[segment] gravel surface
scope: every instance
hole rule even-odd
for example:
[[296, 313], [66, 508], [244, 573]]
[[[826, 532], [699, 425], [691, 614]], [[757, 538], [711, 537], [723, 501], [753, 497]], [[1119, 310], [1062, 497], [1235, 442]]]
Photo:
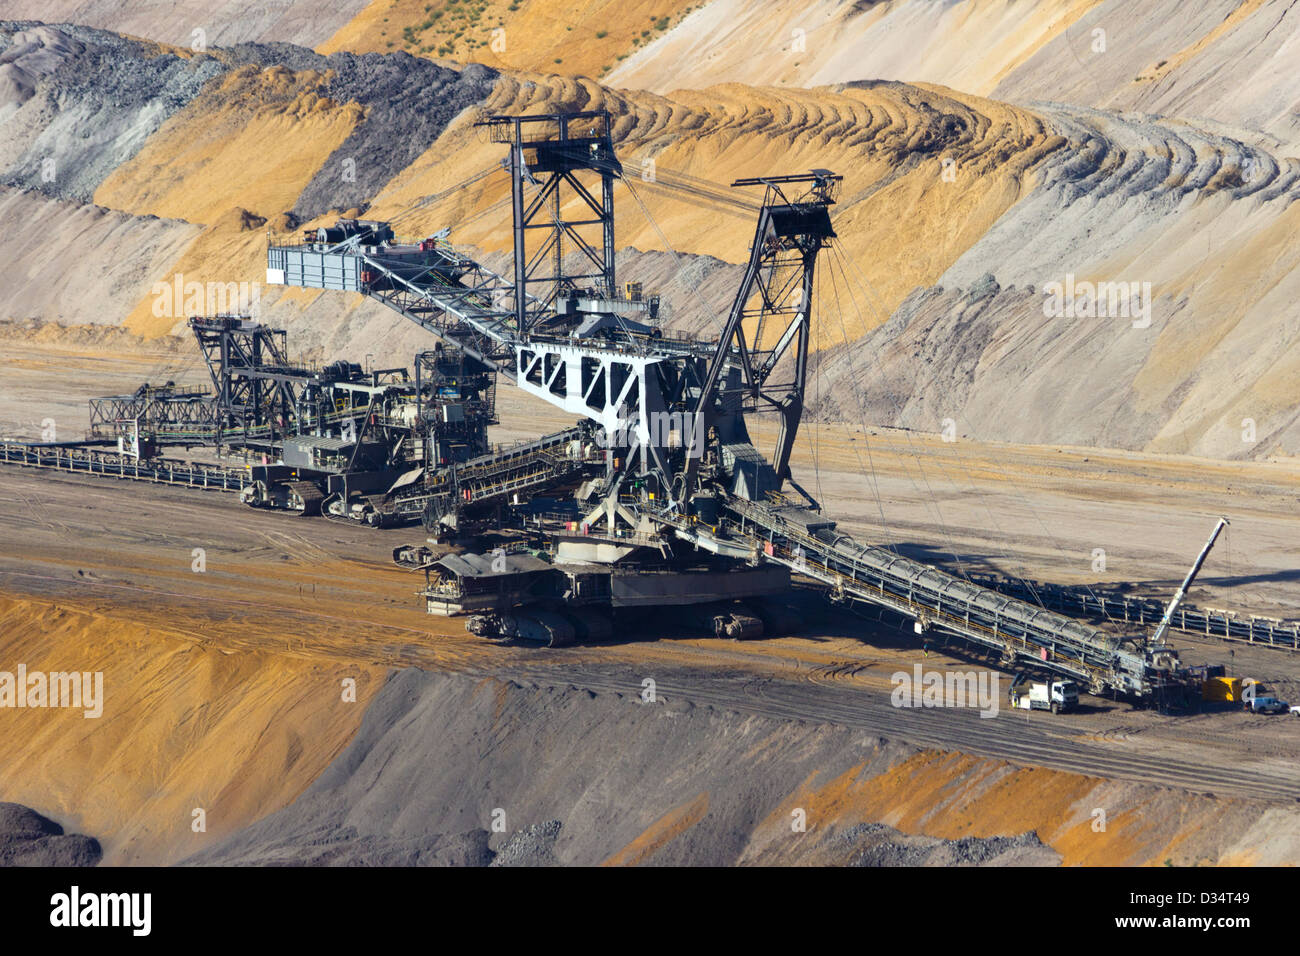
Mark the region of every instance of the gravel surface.
[[12, 83], [0, 85], [0, 108], [8, 105], [13, 111], [4, 121], [6, 146], [0, 148], [3, 182], [60, 198], [89, 202], [97, 186], [121, 164], [131, 158], [169, 117], [190, 102], [208, 81], [226, 68], [210, 54], [183, 58], [142, 42], [105, 31], [68, 24], [49, 26], [0, 21], [0, 69], [8, 72]]
[[473, 64], [458, 72], [406, 53], [324, 56], [290, 43], [244, 43], [187, 58], [163, 52], [153, 45], [105, 31], [71, 24], [48, 25], [0, 20], [0, 108], [12, 103], [13, 114], [4, 119], [7, 144], [0, 147], [3, 182], [61, 198], [90, 201], [96, 187], [119, 165], [132, 157], [167, 118], [189, 103], [212, 77], [246, 64], [324, 73], [317, 92], [339, 102], [357, 102], [365, 108], [365, 118], [321, 167], [294, 207], [295, 216], [305, 220], [331, 209], [364, 208], [383, 185], [429, 148], [456, 115], [487, 97], [498, 74], [489, 68]]
[[66, 834], [62, 826], [27, 807], [15, 803], [3, 802], [0, 806], [0, 866], [55, 866], [60, 867], [93, 866], [99, 863], [102, 853], [99, 842], [94, 838], [79, 834]]
[[970, 837], [953, 840], [904, 834], [884, 824], [868, 823], [850, 827], [839, 838], [853, 853], [848, 865], [857, 867], [944, 866], [1058, 865], [1060, 856], [1041, 842], [1036, 833], [1030, 831], [1017, 836], [984, 838]]
[[560, 820], [553, 820], [527, 826], [513, 834], [502, 846], [491, 863], [492, 866], [516, 867], [554, 866], [559, 864], [554, 847], [562, 826]]

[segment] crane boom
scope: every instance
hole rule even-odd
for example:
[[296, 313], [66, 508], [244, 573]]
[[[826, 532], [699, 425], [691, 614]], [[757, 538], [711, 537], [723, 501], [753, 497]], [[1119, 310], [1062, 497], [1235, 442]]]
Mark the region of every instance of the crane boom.
[[1162, 644], [1176, 610], [1185, 597], [1187, 592], [1200, 570], [1223, 528], [1229, 524], [1226, 518], [1220, 517], [1214, 529], [1185, 578], [1170, 602], [1150, 642], [1156, 645]]

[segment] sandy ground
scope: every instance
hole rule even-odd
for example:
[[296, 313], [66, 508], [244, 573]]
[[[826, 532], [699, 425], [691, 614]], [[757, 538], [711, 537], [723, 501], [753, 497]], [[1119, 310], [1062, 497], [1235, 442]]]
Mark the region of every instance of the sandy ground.
[[[849, 533], [874, 542], [892, 544], [949, 565], [953, 570], [984, 571], [1067, 584], [1140, 585], [1139, 593], [1164, 600], [1171, 596], [1221, 515], [1231, 520], [1198, 578], [1191, 601], [1200, 605], [1292, 618], [1300, 616], [1300, 465], [1280, 463], [1237, 463], [1109, 450], [941, 441], [937, 436], [895, 431], [852, 432], [840, 425], [808, 428], [793, 468], [795, 477]], [[1099, 571], [1097, 549], [1104, 551], [1105, 569]]]
[[[1068, 584], [1135, 585], [1143, 595], [1164, 600], [1172, 594], [1221, 514], [1232, 522], [1211, 555], [1189, 600], [1197, 605], [1288, 618], [1300, 615], [1300, 464], [1233, 462], [1112, 450], [941, 441], [938, 436], [899, 430], [804, 424], [792, 464], [795, 478], [848, 533], [960, 571], [990, 571], [1010, 576]], [[93, 396], [131, 392], [142, 381], [206, 385], [209, 378], [200, 358], [188, 350], [108, 354], [99, 349], [29, 343], [0, 339], [0, 436], [39, 438], [43, 420], [54, 419], [60, 440], [81, 439], [88, 423], [87, 400]], [[519, 441], [567, 426], [574, 419], [505, 385], [498, 387], [499, 426], [491, 430], [494, 442]], [[776, 432], [767, 421], [755, 429], [760, 448], [769, 448]], [[1098, 549], [1104, 550], [1105, 570], [1097, 571]]]
[[[391, 548], [420, 536], [412, 528], [375, 531], [343, 523], [243, 510], [229, 496], [5, 469], [0, 514], [7, 543], [0, 557], [0, 589], [13, 596], [79, 608], [191, 635], [198, 642], [223, 648], [387, 666], [411, 665], [601, 688], [636, 688], [646, 673], [658, 673], [688, 699], [794, 718], [843, 722], [914, 743], [1084, 773], [1277, 799], [1300, 796], [1300, 721], [1221, 713], [1174, 719], [1100, 700], [1069, 717], [1011, 715], [985, 722], [973, 712], [899, 711], [889, 706], [890, 675], [922, 662], [928, 667], [971, 666], [961, 659], [922, 651], [893, 625], [831, 611], [811, 595], [808, 634], [745, 644], [699, 639], [656, 621], [628, 642], [558, 654], [484, 644], [466, 634], [461, 621], [426, 617], [414, 595], [422, 580], [390, 567]], [[1212, 557], [1193, 599], [1203, 604], [1288, 609], [1300, 602], [1291, 545], [1300, 529], [1295, 478], [1280, 466], [1187, 461], [1126, 453], [952, 444], [899, 433], [834, 441], [830, 428], [809, 431], [795, 474], [852, 531], [940, 559], [954, 549], [964, 562], [1056, 581], [1113, 580], [1145, 583], [1157, 595], [1168, 591], [1200, 545], [1213, 513], [1225, 510], [1235, 519], [1232, 537]], [[1175, 642], [1188, 662], [1224, 662], [1287, 693], [1300, 686], [1300, 655], [1176, 635]], [[71, 355], [34, 348], [6, 352], [0, 419], [46, 413], [32, 403], [43, 368], [60, 367]], [[149, 355], [90, 365], [77, 384], [91, 393], [121, 389], [158, 361]], [[503, 389], [501, 440], [564, 424], [547, 410], [527, 416], [511, 391]], [[859, 445], [869, 445], [876, 482], [856, 469]], [[1093, 547], [1107, 548], [1108, 575], [1091, 573]], [[71, 416], [82, 403], [68, 391], [51, 413]], [[206, 572], [191, 571], [193, 548], [204, 548]], [[882, 531], [872, 485], [878, 483], [888, 525]]]

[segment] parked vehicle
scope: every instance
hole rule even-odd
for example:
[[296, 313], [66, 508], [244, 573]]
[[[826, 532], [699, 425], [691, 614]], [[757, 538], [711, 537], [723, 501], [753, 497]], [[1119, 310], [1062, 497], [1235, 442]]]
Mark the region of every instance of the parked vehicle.
[[1288, 703], [1272, 696], [1261, 696], [1250, 699], [1247, 703], [1247, 708], [1251, 713], [1262, 714], [1273, 714], [1288, 713], [1291, 709]]
[[1034, 682], [1018, 676], [1010, 688], [1010, 703], [1013, 708], [1032, 710], [1050, 710], [1053, 714], [1074, 709], [1078, 704], [1078, 690], [1073, 681]]

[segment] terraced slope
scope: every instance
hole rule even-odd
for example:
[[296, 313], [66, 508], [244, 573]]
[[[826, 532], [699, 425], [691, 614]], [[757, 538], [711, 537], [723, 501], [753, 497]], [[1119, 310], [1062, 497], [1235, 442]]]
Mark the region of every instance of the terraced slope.
[[[1050, 128], [1068, 140], [1036, 170], [1041, 183], [976, 241], [933, 286], [915, 291], [883, 328], [825, 361], [822, 371], [829, 380], [858, 382], [867, 418], [936, 432], [948, 417], [962, 433], [1006, 436], [1016, 441], [1126, 446], [1138, 434], [1147, 449], [1220, 457], [1292, 455], [1300, 445], [1300, 377], [1295, 346], [1299, 338], [1300, 249], [1292, 240], [1300, 212], [1300, 162], [1180, 123], [1055, 107], [1039, 111]], [[1136, 328], [1128, 315], [1047, 315], [1044, 286], [1067, 280], [1145, 282], [1151, 285], [1150, 328]], [[826, 402], [824, 415], [853, 417], [864, 412], [839, 399]], [[1244, 441], [1247, 419], [1253, 424], [1253, 439]]]
[[1262, 132], [1291, 147], [1299, 133], [1289, 55], [1299, 14], [1289, 0], [1063, 0], [828, 0], [813, 5], [787, 0], [591, 0], [578, 15], [561, 4], [504, 0], [280, 0], [272, 4], [230, 0], [215, 8], [188, 0], [162, 8], [129, 0], [11, 0], [5, 11], [11, 18], [68, 21], [114, 30], [191, 50], [255, 41], [289, 42], [327, 52], [403, 52], [448, 62], [477, 62], [508, 70], [545, 71], [600, 78], [619, 87], [667, 93], [682, 88], [702, 89], [726, 82], [811, 87], [868, 79], [940, 83], [966, 92], [1021, 103], [1045, 100], [1201, 118]]
[[[751, 214], [718, 207], [644, 180], [683, 174], [722, 185], [734, 178], [825, 165], [846, 175], [836, 221], [845, 255], [869, 265], [887, 309], [891, 309], [917, 285], [933, 282], [1022, 195], [1029, 171], [1059, 143], [1033, 114], [944, 90], [923, 90], [899, 84], [811, 91], [724, 86], [700, 92], [680, 91], [670, 97], [610, 90], [589, 80], [503, 76], [483, 106], [493, 112], [606, 108], [615, 115], [615, 134], [632, 190], [616, 190], [619, 242], [643, 250], [664, 249], [661, 232], [678, 252], [743, 262], [754, 228]], [[488, 143], [466, 116], [372, 201], [371, 213], [385, 218], [402, 215], [424, 196], [435, 194], [500, 160], [501, 146]], [[507, 251], [510, 239], [501, 212], [509, 180], [500, 175], [403, 220], [403, 227], [429, 231], [454, 223], [453, 240], [493, 252]], [[945, 158], [970, 171], [967, 189], [947, 189], [942, 176]], [[856, 319], [847, 329], [852, 337], [876, 322]], [[824, 345], [842, 340], [843, 330], [826, 327]], [[646, 203], [658, 228], [644, 216], [632, 191]], [[688, 300], [685, 282], [665, 290]], [[897, 242], [899, 225], [907, 223], [908, 245]]]
[[790, 0], [716, 0], [697, 7], [680, 25], [620, 63], [606, 78], [615, 85], [664, 91], [734, 81], [808, 87], [870, 79], [941, 83], [972, 93], [1023, 104], [1043, 100], [1195, 118], [1245, 128], [1291, 148], [1297, 144], [1297, 90], [1287, 62], [1294, 47], [1300, 12], [1290, 0], [1211, 0], [1190, 4], [1174, 0], [967, 0], [941, 4], [923, 0], [806, 4]]
[[[506, 175], [492, 171], [502, 153], [472, 125], [480, 113], [605, 108], [611, 111], [630, 186], [617, 192], [622, 275], [656, 285], [667, 296], [672, 326], [707, 334], [725, 307], [753, 228], [747, 213], [690, 196], [669, 185], [685, 176], [724, 187], [733, 177], [824, 166], [846, 173], [835, 222], [840, 239], [822, 271], [813, 412], [821, 417], [939, 431], [949, 421], [959, 434], [1019, 442], [1098, 444], [1226, 457], [1289, 456], [1298, 449], [1293, 221], [1298, 162], [1265, 131], [1265, 114], [1238, 117], [1261, 125], [1238, 135], [1217, 124], [1054, 103], [1018, 106], [936, 85], [863, 79], [810, 89], [725, 84], [663, 93], [613, 88], [587, 78], [442, 66], [404, 52], [324, 55], [283, 43], [243, 44], [197, 54], [89, 28], [0, 25], [4, 178], [16, 187], [119, 210], [140, 226], [93, 237], [94, 255], [136, 265], [128, 281], [121, 265], [57, 291], [35, 271], [9, 296], [9, 318], [117, 323], [151, 338], [174, 331], [183, 315], [159, 307], [153, 282], [260, 282], [264, 239], [352, 211], [395, 220], [401, 233], [426, 234], [451, 225], [454, 240], [505, 266]], [[979, 92], [1015, 90], [1018, 99], [1052, 85], [1041, 52], [1111, 10], [1109, 3], [1038, 4], [1030, 17], [1019, 3], [957, 3], [929, 13], [901, 2], [824, 10], [842, 24], [821, 34], [845, 42], [841, 27], [883, 32], [898, 62], [886, 69], [865, 54], [855, 69], [888, 73], [943, 62], [929, 72]], [[361, 298], [263, 289], [262, 317], [289, 327], [300, 347], [319, 358], [414, 349], [422, 336]], [[1212, 60], [1220, 44], [1244, 42], [1267, 14], [1285, 27], [1286, 10], [1250, 3], [1233, 7], [1213, 30], [1197, 15], [1158, 34], [1169, 55], [1156, 84]], [[1134, 328], [1129, 316], [1049, 314], [1044, 290], [1069, 282], [1136, 283], [1150, 327]], [[988, 75], [977, 74], [943, 51], [958, 25], [1007, 39], [974, 59]], [[1275, 40], [1261, 36], [1238, 73], [1263, 89], [1279, 79], [1264, 60]], [[40, 219], [50, 249], [85, 248], [77, 218]], [[17, 228], [2, 239], [20, 260], [33, 261], [32, 231]], [[658, 64], [687, 31], [669, 23], [654, 42]], [[731, 10], [736, 31], [748, 22], [731, 0], [715, 0], [686, 19]], [[1104, 56], [1136, 55], [1113, 29]], [[928, 36], [930, 61], [902, 38]], [[705, 63], [690, 78], [726, 74]]]

